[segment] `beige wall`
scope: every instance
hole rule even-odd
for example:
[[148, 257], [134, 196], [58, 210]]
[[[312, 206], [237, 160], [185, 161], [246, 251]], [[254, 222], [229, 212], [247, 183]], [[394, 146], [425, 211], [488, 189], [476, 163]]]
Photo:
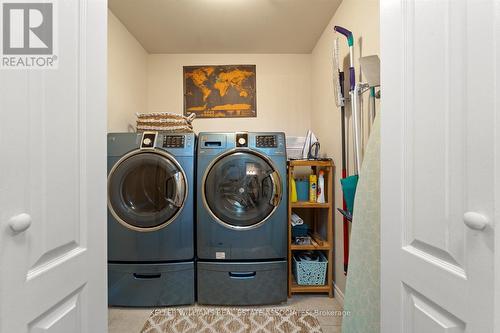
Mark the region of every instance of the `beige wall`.
[[148, 54], [139, 43], [128, 31], [122, 23], [116, 18], [114, 14], [108, 11], [108, 132], [119, 132], [128, 131], [130, 125], [135, 125], [135, 112], [147, 112], [147, 66]]
[[[332, 54], [334, 37], [333, 26], [340, 25], [352, 31], [355, 38], [355, 55], [356, 79], [363, 81], [363, 77], [361, 76], [357, 59], [361, 56], [379, 54], [379, 0], [344, 0], [337, 10], [329, 25], [313, 50], [311, 63], [312, 69], [312, 105], [311, 120], [312, 128], [321, 142], [322, 153], [334, 159], [337, 169], [335, 184], [336, 207], [341, 207], [342, 201], [340, 186], [341, 158], [340, 110], [335, 105], [333, 82], [333, 61]], [[343, 273], [343, 245], [342, 216], [337, 212], [335, 216], [335, 276], [336, 284], [341, 291], [345, 292], [345, 277]], [[346, 39], [340, 36], [339, 42], [341, 63], [348, 67], [348, 49]], [[368, 111], [368, 93], [364, 94], [362, 108], [365, 115]], [[347, 111], [349, 114], [351, 108], [347, 107]]]
[[238, 54], [153, 54], [149, 56], [148, 73], [148, 112], [169, 112], [182, 113], [183, 107], [183, 66], [192, 65], [243, 64], [256, 64], [257, 106], [257, 118], [196, 119], [193, 124], [196, 132], [207, 131], [283, 131], [290, 135], [305, 135], [310, 125], [311, 76], [310, 55], [280, 54], [254, 54], [250, 55]]
[[108, 10], [108, 132], [130, 131], [135, 126], [136, 112], [166, 112], [183, 113], [183, 83], [182, 72], [183, 66], [191, 65], [222, 64], [255, 64], [257, 72], [257, 118], [198, 119], [194, 121], [195, 131], [284, 131], [289, 135], [304, 136], [310, 127], [311, 93], [311, 55], [305, 54], [148, 54], [144, 49], [112, 12]]

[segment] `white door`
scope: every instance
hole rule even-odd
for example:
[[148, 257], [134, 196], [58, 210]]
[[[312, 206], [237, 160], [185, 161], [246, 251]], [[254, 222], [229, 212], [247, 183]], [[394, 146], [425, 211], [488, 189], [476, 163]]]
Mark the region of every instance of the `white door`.
[[500, 191], [499, 108], [496, 102], [498, 94], [498, 57], [495, 53], [500, 41], [499, 2], [494, 0], [381, 0], [381, 72], [383, 92], [381, 119], [381, 209], [381, 320], [383, 333], [430, 333], [451, 332], [484, 333], [493, 332], [494, 317], [500, 314], [494, 307], [494, 223], [500, 209], [499, 200]]
[[57, 1], [55, 35], [58, 45], [58, 69], [0, 69], [0, 333], [49, 332], [68, 333], [79, 332], [98, 333], [107, 331], [106, 282], [106, 63], [107, 9], [106, 1], [92, 0]]

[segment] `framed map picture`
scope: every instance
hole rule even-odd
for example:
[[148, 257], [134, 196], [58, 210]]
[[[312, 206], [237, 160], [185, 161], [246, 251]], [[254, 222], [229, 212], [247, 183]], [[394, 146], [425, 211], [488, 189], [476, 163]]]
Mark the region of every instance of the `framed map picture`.
[[197, 118], [252, 117], [256, 117], [256, 65], [224, 65], [210, 66], [183, 66], [184, 90], [184, 115], [188, 116], [194, 113]]

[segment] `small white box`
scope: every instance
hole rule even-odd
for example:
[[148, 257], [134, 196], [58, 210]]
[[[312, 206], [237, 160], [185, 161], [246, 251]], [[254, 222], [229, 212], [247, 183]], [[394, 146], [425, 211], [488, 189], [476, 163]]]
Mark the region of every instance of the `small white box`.
[[288, 159], [302, 159], [302, 154], [304, 146], [306, 139], [306, 137], [291, 136], [287, 136], [286, 139], [286, 147], [287, 155]]

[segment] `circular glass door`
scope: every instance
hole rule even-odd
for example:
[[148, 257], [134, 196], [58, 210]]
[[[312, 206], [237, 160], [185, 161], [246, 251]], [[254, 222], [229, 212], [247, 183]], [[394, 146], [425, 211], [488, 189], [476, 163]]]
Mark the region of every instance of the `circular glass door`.
[[273, 213], [281, 198], [281, 182], [278, 174], [265, 158], [250, 152], [235, 152], [221, 158], [215, 162], [206, 175], [204, 186], [204, 197], [208, 207], [215, 218], [220, 222], [230, 227], [237, 228], [251, 228], [263, 222]]
[[185, 199], [187, 186], [184, 174], [179, 164], [166, 153], [155, 151], [153, 152], [137, 152], [124, 156], [111, 171], [108, 180], [108, 197], [109, 207], [112, 213], [119, 222], [132, 229], [147, 231], [156, 230], [170, 223], [180, 211]]

